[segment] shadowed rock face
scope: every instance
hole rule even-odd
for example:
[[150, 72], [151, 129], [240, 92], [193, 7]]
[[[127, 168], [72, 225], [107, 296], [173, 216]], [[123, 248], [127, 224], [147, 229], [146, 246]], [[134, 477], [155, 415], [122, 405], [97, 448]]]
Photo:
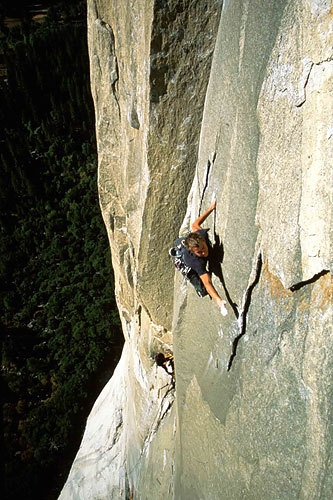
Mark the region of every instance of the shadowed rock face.
[[[327, 1], [252, 0], [216, 2], [194, 1], [89, 1], [89, 38], [92, 90], [95, 103], [99, 162], [99, 189], [102, 212], [109, 236], [116, 279], [116, 293], [126, 341], [122, 358], [113, 376], [94, 405], [78, 455], [62, 492], [61, 499], [157, 498], [198, 499], [331, 499], [333, 490], [332, 449], [332, 235], [332, 13]], [[205, 222], [216, 251], [213, 282], [220, 295], [228, 299], [228, 316], [223, 318], [210, 298], [201, 299], [177, 277], [167, 254], [175, 236], [188, 230], [191, 222], [210, 205], [214, 197], [218, 208]], [[154, 353], [175, 352], [176, 391], [169, 376], [153, 362]]]

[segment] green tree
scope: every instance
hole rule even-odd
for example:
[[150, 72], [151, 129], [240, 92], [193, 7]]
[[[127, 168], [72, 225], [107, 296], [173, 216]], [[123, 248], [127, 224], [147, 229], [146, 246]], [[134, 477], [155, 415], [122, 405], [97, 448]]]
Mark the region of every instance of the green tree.
[[[0, 249], [2, 256], [0, 267], [1, 328], [5, 332], [2, 349], [2, 362], [4, 369], [4, 442], [6, 477], [6, 498], [57, 498], [62, 483], [63, 463], [70, 464], [82, 433], [87, 412], [105, 380], [113, 371], [115, 354], [119, 355], [123, 343], [113, 290], [113, 277], [106, 233], [100, 212], [97, 193], [97, 160], [94, 130], [94, 115], [90, 91], [85, 18], [85, 1], [54, 5], [47, 20], [41, 26], [27, 22], [0, 40], [0, 53], [7, 67], [7, 79], [0, 84], [0, 138], [2, 167], [0, 173]], [[49, 46], [52, 46], [52, 65], [50, 61]]]

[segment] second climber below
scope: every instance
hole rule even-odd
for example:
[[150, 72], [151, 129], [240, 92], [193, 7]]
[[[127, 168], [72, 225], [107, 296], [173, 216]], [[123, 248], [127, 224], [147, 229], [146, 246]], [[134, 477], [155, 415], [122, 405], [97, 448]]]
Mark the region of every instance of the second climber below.
[[221, 298], [212, 283], [211, 275], [207, 270], [207, 265], [209, 261], [211, 246], [208, 237], [208, 229], [203, 229], [201, 225], [216, 207], [216, 201], [214, 201], [210, 207], [200, 216], [191, 225], [192, 232], [188, 234], [185, 240], [185, 247], [184, 256], [185, 264], [193, 269], [199, 276], [211, 298], [212, 298], [220, 309], [222, 315], [227, 315], [226, 301]]

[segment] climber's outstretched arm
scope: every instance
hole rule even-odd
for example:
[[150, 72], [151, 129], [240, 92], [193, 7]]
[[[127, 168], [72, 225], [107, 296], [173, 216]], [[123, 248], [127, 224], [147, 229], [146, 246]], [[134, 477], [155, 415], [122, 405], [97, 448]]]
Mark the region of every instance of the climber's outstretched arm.
[[214, 201], [210, 207], [201, 215], [192, 223], [191, 227], [193, 232], [200, 230], [201, 228], [202, 230], [201, 225], [210, 214], [216, 207], [216, 201]]
[[221, 306], [223, 301], [221, 297], [220, 297], [212, 283], [210, 273], [206, 273], [200, 276], [200, 277], [207, 291], [210, 296], [216, 303], [220, 308]]
[[204, 285], [207, 291], [210, 296], [215, 302], [220, 309], [222, 315], [225, 316], [229, 313], [227, 313], [226, 305], [226, 301], [221, 298], [212, 283], [210, 273], [206, 273], [202, 275], [201, 274], [200, 278]]

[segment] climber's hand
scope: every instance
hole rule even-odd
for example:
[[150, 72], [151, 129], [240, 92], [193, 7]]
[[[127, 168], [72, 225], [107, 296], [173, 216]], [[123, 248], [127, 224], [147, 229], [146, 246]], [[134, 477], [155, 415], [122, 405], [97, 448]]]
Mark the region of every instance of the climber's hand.
[[227, 304], [225, 300], [219, 299], [216, 302], [219, 308], [222, 315], [225, 316], [228, 314], [227, 307], [226, 309], [226, 304]]
[[210, 212], [214, 210], [216, 207], [216, 200], [214, 200], [211, 205], [209, 209], [210, 211]]

